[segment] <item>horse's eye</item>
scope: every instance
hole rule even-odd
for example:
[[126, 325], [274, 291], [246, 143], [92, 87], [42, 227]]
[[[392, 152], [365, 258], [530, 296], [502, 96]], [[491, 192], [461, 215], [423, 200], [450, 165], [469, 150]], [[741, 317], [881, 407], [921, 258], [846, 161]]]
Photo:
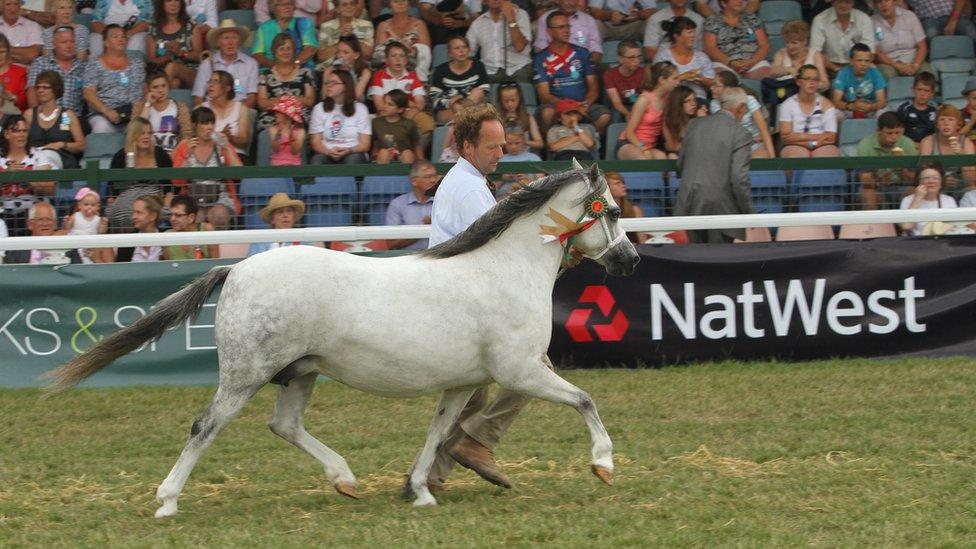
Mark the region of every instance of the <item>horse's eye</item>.
[[612, 208], [609, 213], [612, 219], [615, 221], [619, 219], [621, 215], [621, 209], [619, 208]]

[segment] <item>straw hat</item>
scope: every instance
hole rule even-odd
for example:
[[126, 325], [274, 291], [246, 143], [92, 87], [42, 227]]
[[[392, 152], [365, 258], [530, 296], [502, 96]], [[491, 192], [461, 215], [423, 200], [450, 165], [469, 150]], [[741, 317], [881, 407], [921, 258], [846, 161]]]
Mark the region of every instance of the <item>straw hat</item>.
[[250, 30], [246, 27], [236, 25], [233, 19], [222, 19], [218, 26], [209, 30], [207, 34], [206, 39], [209, 49], [217, 49], [217, 38], [223, 33], [229, 31], [237, 32], [240, 38], [241, 45], [246, 43], [250, 36]]
[[288, 207], [293, 207], [296, 211], [296, 223], [304, 215], [305, 209], [305, 205], [303, 201], [296, 199], [291, 199], [285, 192], [279, 192], [272, 196], [267, 205], [259, 211], [259, 216], [267, 223], [271, 223], [270, 219], [274, 211]]

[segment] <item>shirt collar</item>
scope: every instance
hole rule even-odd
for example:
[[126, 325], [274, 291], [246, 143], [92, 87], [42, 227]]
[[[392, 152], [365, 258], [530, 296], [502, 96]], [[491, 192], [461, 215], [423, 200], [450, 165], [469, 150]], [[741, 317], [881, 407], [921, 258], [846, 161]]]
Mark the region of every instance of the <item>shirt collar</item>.
[[477, 178], [487, 184], [487, 180], [485, 176], [466, 159], [463, 157], [459, 157], [456, 166], [469, 175]]

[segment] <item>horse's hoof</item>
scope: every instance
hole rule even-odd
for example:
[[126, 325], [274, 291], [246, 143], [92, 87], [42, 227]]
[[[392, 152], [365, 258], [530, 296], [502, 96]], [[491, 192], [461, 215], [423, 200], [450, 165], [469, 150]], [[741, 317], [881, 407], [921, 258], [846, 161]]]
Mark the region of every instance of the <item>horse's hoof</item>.
[[176, 515], [177, 511], [176, 505], [163, 504], [155, 513], [155, 518], [158, 519], [164, 518]]
[[356, 485], [347, 483], [336, 483], [334, 486], [337, 492], [345, 496], [349, 497], [353, 499], [360, 499], [358, 494]]
[[425, 494], [427, 495], [419, 497], [413, 502], [413, 507], [433, 507], [437, 505], [435, 498], [429, 494]]
[[596, 476], [603, 482], [607, 485], [613, 485], [613, 472], [609, 469], [605, 467], [598, 465], [592, 465], [591, 468], [592, 473]]

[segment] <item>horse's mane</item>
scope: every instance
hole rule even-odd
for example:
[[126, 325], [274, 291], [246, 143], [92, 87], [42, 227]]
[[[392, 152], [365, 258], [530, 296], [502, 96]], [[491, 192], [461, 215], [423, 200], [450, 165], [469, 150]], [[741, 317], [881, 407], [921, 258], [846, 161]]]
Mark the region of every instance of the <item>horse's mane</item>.
[[[543, 206], [565, 183], [578, 177], [588, 179], [591, 170], [577, 169], [547, 176], [521, 188], [500, 201], [465, 230], [451, 239], [419, 253], [423, 256], [438, 259], [451, 257], [472, 251], [484, 245], [507, 229], [518, 218], [533, 213]], [[605, 191], [607, 184], [602, 176], [597, 178], [599, 187], [595, 192], [600, 193]], [[586, 199], [592, 192], [581, 197], [581, 201]]]

